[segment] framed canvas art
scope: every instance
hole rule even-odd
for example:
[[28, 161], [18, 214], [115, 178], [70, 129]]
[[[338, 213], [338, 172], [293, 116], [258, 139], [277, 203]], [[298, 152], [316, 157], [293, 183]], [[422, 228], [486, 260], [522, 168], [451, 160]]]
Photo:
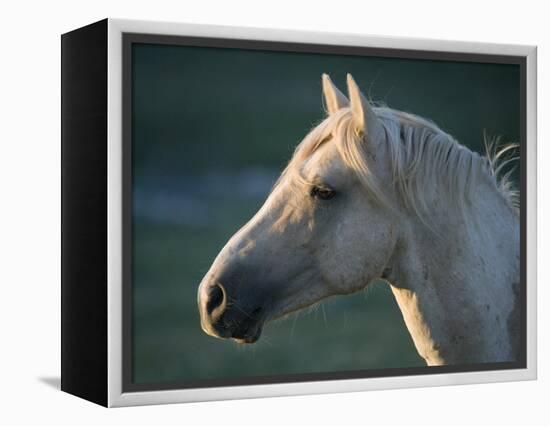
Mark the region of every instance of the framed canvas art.
[[536, 379], [536, 47], [105, 19], [62, 35], [62, 390], [106, 406], [115, 406]]

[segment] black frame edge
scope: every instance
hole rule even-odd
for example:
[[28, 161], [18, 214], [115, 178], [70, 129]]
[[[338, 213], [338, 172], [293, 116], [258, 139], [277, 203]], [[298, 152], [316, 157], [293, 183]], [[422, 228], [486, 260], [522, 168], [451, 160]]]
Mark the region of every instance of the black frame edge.
[[108, 19], [103, 20], [61, 35], [61, 247], [61, 390], [104, 406], [108, 405], [107, 376], [108, 372], [107, 347], [107, 87]]

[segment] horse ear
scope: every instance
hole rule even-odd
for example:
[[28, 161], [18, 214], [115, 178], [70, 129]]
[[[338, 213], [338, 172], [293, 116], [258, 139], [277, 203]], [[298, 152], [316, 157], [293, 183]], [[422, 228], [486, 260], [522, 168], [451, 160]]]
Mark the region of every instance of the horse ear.
[[374, 112], [370, 103], [361, 92], [351, 74], [347, 74], [347, 82], [351, 108], [354, 120], [358, 130], [372, 137], [378, 136], [383, 130], [382, 124]]
[[324, 94], [325, 101], [328, 114], [330, 115], [342, 108], [347, 107], [349, 103], [348, 99], [339, 90], [332, 82], [330, 78], [327, 74], [323, 74], [322, 77], [323, 94]]

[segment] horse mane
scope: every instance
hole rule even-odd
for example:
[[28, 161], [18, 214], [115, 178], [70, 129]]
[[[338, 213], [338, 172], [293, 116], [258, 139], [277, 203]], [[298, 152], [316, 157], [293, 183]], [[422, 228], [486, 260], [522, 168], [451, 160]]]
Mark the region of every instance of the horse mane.
[[[390, 157], [393, 182], [403, 203], [421, 218], [429, 210], [426, 195], [435, 191], [446, 196], [462, 210], [470, 202], [471, 196], [481, 174], [485, 174], [504, 198], [510, 207], [518, 214], [519, 192], [515, 189], [511, 177], [513, 168], [502, 174], [505, 168], [518, 158], [513, 154], [518, 144], [501, 145], [499, 138], [488, 139], [484, 134], [486, 153], [482, 156], [462, 145], [432, 122], [416, 115], [382, 106], [372, 108], [383, 126], [386, 136], [386, 144]], [[299, 178], [299, 167], [308, 158], [335, 133], [339, 152], [347, 166], [354, 170], [368, 191], [382, 203], [386, 203], [384, 192], [368, 167], [364, 136], [356, 131], [352, 121], [352, 114], [350, 108], [342, 108], [327, 118], [312, 130], [297, 147], [293, 156], [281, 177], [282, 179], [290, 174]]]

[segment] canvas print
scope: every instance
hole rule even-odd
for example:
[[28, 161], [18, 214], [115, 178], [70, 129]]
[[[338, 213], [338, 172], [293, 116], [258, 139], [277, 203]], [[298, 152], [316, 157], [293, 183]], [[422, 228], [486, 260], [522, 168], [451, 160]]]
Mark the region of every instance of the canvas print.
[[486, 368], [510, 368], [522, 359], [524, 351], [520, 273], [520, 65], [253, 49], [135, 43], [131, 46], [131, 335], [127, 349], [132, 384], [159, 387], [268, 382], [409, 374], [428, 374], [435, 371], [474, 371]]

